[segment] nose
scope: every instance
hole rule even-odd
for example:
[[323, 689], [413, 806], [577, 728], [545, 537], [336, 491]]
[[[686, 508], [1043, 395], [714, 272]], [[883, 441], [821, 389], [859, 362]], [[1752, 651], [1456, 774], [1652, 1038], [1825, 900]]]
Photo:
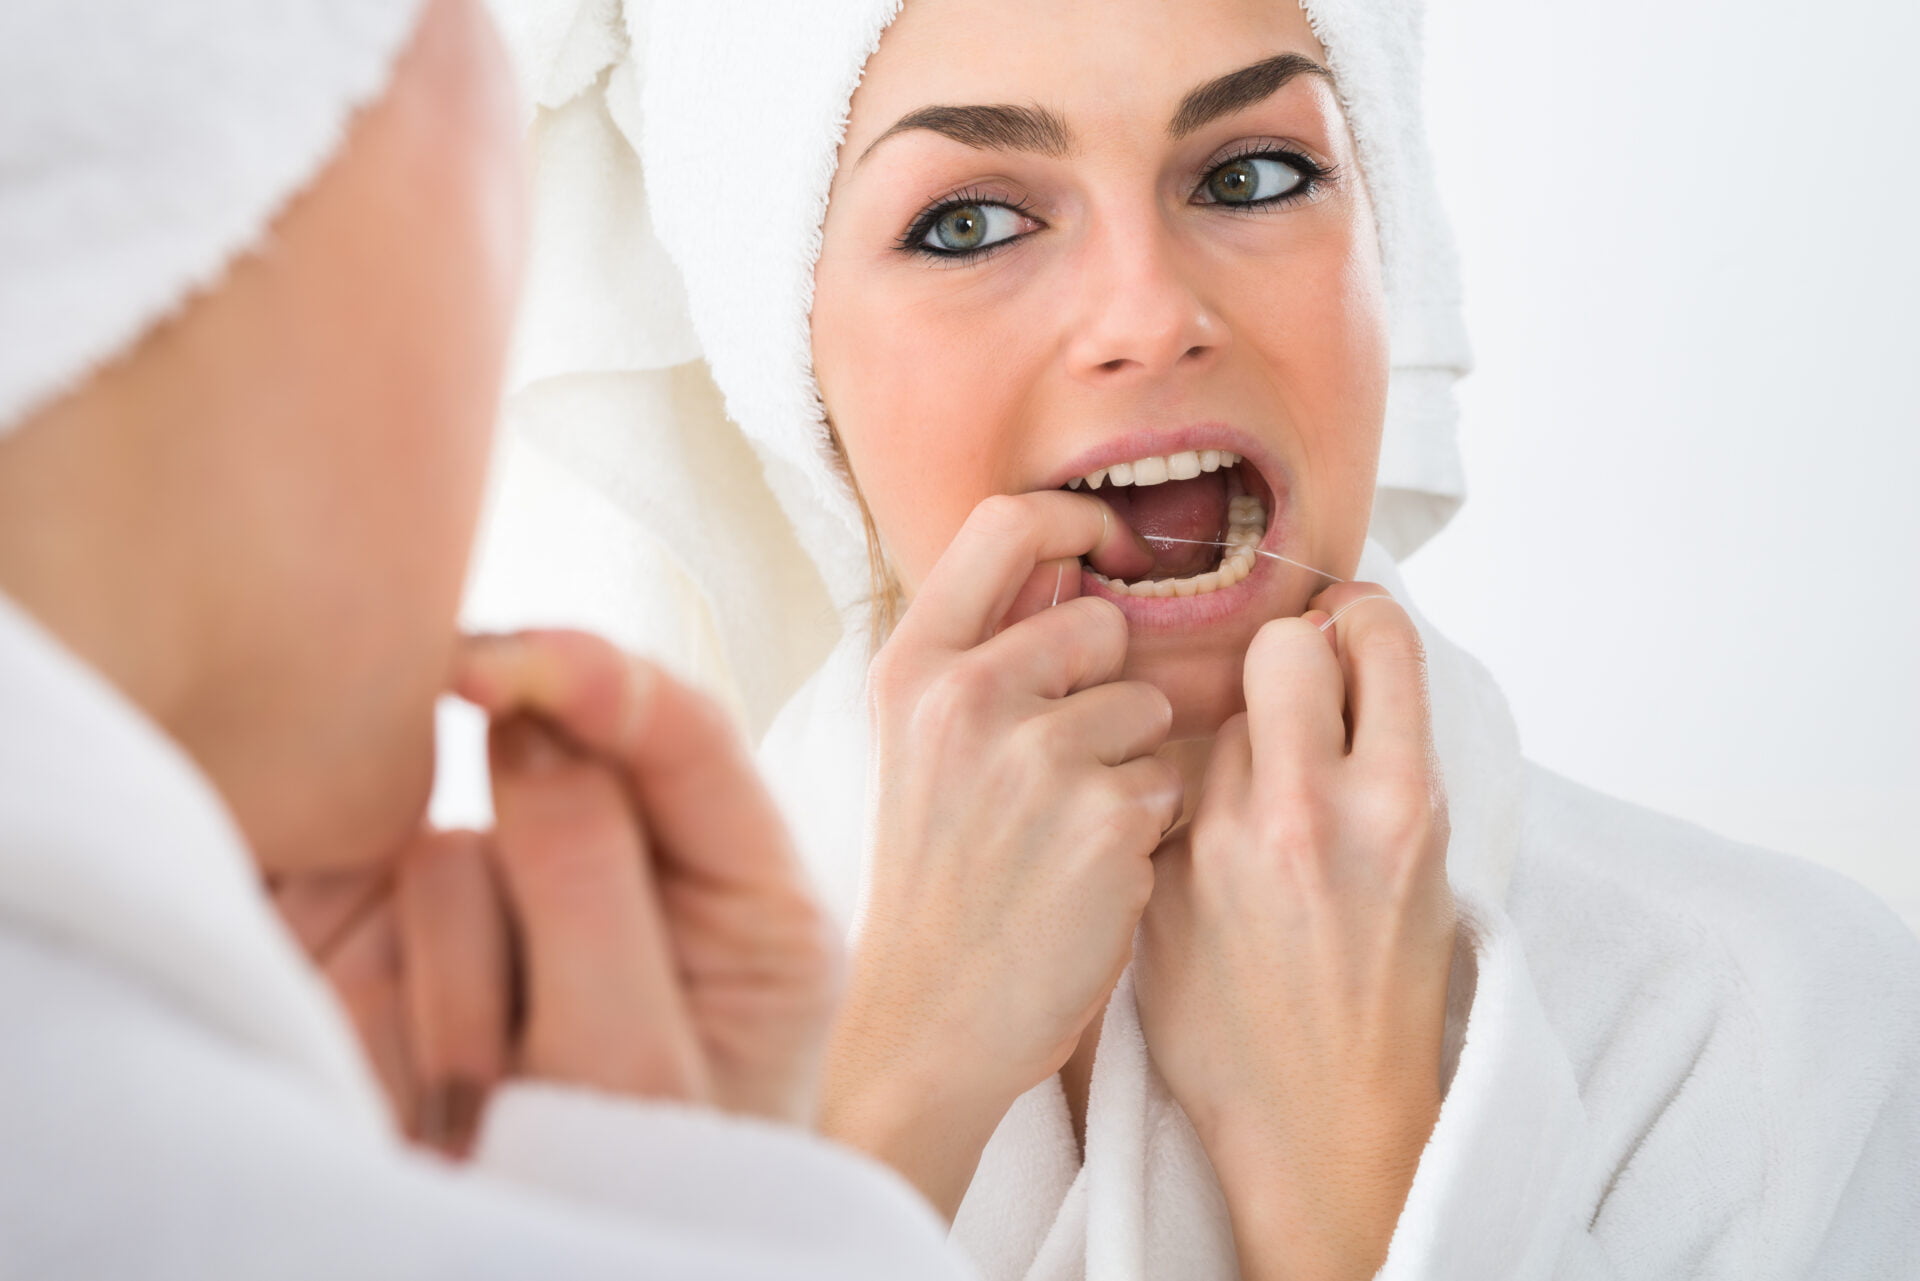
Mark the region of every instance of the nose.
[[1229, 341], [1227, 326], [1196, 289], [1195, 266], [1183, 261], [1173, 232], [1157, 219], [1145, 217], [1107, 224], [1090, 237], [1081, 265], [1081, 305], [1067, 351], [1076, 377], [1102, 384], [1151, 380], [1181, 368], [1200, 367], [1212, 362]]

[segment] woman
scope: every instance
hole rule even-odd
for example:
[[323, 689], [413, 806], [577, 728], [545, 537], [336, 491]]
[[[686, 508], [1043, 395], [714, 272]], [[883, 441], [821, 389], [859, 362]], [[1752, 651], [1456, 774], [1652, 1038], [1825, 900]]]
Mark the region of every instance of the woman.
[[[853, 977], [829, 1072], [828, 1128], [893, 1162], [954, 1216], [955, 1236], [992, 1277], [1900, 1276], [1920, 1247], [1912, 1201], [1920, 1160], [1920, 965], [1912, 937], [1868, 897], [1831, 877], [1599, 797], [1520, 762], [1505, 705], [1485, 674], [1410, 612], [1390, 561], [1441, 525], [1459, 494], [1447, 391], [1465, 362], [1446, 247], [1420, 145], [1414, 12], [1384, 0], [1189, 3], [846, 2], [805, 8], [667, 5], [617, 31], [581, 25], [547, 80], [548, 128], [636, 144], [653, 228], [682, 278], [697, 346], [848, 626], [839, 647], [776, 721], [763, 749], [820, 875], [859, 916]], [[725, 619], [751, 615], [756, 544], [727, 534], [677, 542]], [[747, 481], [660, 466], [643, 464], [713, 504], [756, 501]], [[616, 355], [597, 368], [644, 371], [655, 353]]]
[[[486, 13], [470, 0], [27, 0], [0, 8], [0, 1027], [0, 1275], [7, 1278], [864, 1277], [959, 1276], [934, 1217], [889, 1171], [807, 1134], [836, 958], [770, 801], [725, 720], [673, 680], [575, 632], [458, 643], [454, 622], [492, 437], [495, 395], [519, 273], [524, 197], [506, 63]], [[497, 824], [490, 834], [417, 835], [433, 765], [434, 705], [449, 682], [491, 717]], [[349, 997], [375, 1064], [272, 909], [260, 881], [278, 882]], [[474, 1157], [459, 1167], [404, 1144], [397, 1122]], [[385, 890], [341, 904], [322, 884]], [[834, 1231], [840, 1216], [871, 1224], [859, 1237]], [[384, 1109], [373, 1067], [399, 1099]]]

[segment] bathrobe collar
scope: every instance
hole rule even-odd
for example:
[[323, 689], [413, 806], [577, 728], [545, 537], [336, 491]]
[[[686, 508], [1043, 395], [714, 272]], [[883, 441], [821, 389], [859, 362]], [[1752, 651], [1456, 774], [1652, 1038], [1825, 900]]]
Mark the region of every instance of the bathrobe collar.
[[123, 696], [4, 595], [0, 595], [0, 804], [0, 914], [10, 927], [118, 970], [245, 1052], [268, 1055], [292, 1070], [356, 1123], [384, 1129], [385, 1110], [336, 1003], [269, 905], [256, 868], [223, 801], [189, 757]]

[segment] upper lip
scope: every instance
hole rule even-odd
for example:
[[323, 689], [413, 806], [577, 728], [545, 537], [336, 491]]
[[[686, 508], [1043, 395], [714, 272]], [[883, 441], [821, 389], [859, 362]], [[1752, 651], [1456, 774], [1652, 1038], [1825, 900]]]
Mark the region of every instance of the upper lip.
[[1172, 428], [1143, 428], [1109, 439], [1068, 460], [1047, 483], [1045, 488], [1060, 488], [1076, 477], [1086, 476], [1119, 463], [1130, 463], [1143, 457], [1164, 456], [1188, 450], [1223, 449], [1237, 454], [1252, 466], [1270, 489], [1281, 489], [1284, 470], [1274, 452], [1261, 440], [1242, 430], [1220, 422], [1203, 422]]

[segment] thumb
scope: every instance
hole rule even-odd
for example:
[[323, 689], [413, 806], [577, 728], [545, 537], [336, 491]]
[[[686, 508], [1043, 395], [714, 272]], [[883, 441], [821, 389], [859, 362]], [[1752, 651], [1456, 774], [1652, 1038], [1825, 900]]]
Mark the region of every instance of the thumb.
[[605, 766], [577, 752], [550, 729], [525, 715], [495, 723], [490, 739], [496, 815], [495, 850], [522, 946], [526, 1015], [521, 1047], [522, 1069], [531, 1075], [639, 1096], [699, 1100], [708, 1094], [706, 1065], [683, 998], [641, 832], [621, 783]]

